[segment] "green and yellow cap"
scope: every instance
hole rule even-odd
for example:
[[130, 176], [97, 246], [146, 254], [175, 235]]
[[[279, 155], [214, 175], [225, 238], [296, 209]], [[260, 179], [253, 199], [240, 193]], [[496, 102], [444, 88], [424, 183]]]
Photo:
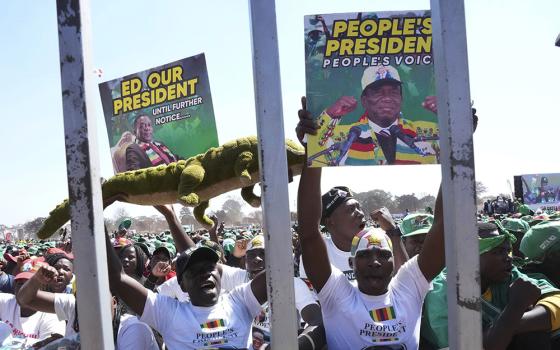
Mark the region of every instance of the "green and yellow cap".
[[434, 216], [429, 214], [421, 213], [414, 213], [406, 216], [400, 225], [401, 232], [403, 237], [411, 236], [421, 234], [426, 234], [430, 229], [432, 225], [434, 220]]

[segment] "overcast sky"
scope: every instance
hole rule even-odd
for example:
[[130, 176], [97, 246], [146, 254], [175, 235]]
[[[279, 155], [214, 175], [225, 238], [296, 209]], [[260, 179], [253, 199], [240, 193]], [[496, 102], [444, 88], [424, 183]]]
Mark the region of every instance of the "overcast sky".
[[[509, 191], [507, 181], [518, 173], [560, 172], [557, 141], [560, 122], [558, 116], [560, 97], [560, 48], [554, 47], [554, 40], [560, 32], [558, 17], [560, 2], [556, 0], [542, 0], [537, 3], [517, 0], [468, 0], [466, 6], [471, 95], [480, 118], [479, 128], [475, 136], [476, 177], [494, 193]], [[248, 5], [246, 0], [120, 1], [92, 1], [93, 60], [95, 67], [102, 68], [104, 73], [97, 83], [205, 52], [220, 143], [239, 137], [256, 134]], [[2, 125], [0, 135], [4, 161], [0, 173], [0, 224], [18, 224], [39, 216], [44, 216], [67, 195], [66, 173], [55, 1], [3, 0], [0, 15], [0, 100]], [[303, 29], [303, 16], [307, 14], [430, 9], [429, 1], [396, 0], [331, 0], [327, 1], [277, 0], [277, 10], [285, 131], [286, 137], [295, 138], [299, 97], [305, 93]], [[324, 171], [323, 190], [335, 185], [344, 184], [359, 192], [381, 187], [394, 194], [436, 192], [440, 178], [440, 166], [393, 166], [383, 167], [329, 169]], [[101, 175], [108, 178], [113, 174], [100, 99], [97, 93], [92, 100], [96, 109]], [[154, 209], [123, 205], [130, 214], [155, 214]], [[290, 204], [294, 206], [298, 178], [290, 186]], [[229, 193], [210, 203], [212, 208], [218, 209]], [[109, 217], [120, 205], [115, 205], [106, 212]]]

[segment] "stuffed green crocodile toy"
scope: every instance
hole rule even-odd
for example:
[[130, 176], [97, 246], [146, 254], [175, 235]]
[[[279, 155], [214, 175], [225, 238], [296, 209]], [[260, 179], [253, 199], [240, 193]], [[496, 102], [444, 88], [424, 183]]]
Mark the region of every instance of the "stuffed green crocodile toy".
[[[120, 201], [142, 205], [160, 205], [176, 203], [180, 203], [186, 206], [194, 207], [193, 213], [196, 220], [206, 227], [211, 227], [214, 223], [204, 214], [209, 205], [209, 200], [221, 194], [240, 188], [243, 199], [254, 207], [260, 206], [260, 198], [253, 193], [253, 188], [260, 180], [258, 158], [258, 142], [255, 136], [238, 139], [190, 158], [166, 165], [119, 173], [102, 184], [102, 192], [104, 201], [110, 198], [116, 198]], [[66, 200], [52, 211], [36, 234], [41, 240], [51, 236], [70, 219], [69, 210], [69, 202]], [[286, 139], [286, 146], [289, 175], [293, 176], [300, 175], [304, 161], [304, 149], [296, 142]]]

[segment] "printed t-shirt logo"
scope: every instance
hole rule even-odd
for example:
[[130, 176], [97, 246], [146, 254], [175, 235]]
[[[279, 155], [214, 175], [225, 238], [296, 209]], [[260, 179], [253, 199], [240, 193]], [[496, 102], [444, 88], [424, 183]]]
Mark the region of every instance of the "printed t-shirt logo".
[[[211, 340], [205, 343], [204, 344], [205, 347], [210, 346], [214, 346], [218, 345], [227, 344], [228, 342], [228, 340], [226, 339], [221, 339], [217, 340]], [[215, 349], [219, 349], [221, 348], [217, 348]]]
[[213, 329], [225, 327], [225, 323], [223, 319], [215, 319], [217, 320], [212, 320], [202, 324], [200, 324], [201, 329]]
[[396, 318], [396, 314], [392, 305], [387, 307], [368, 311], [372, 319], [377, 322], [392, 320]]
[[395, 337], [393, 338], [379, 338], [375, 339], [377, 338], [372, 339], [373, 342], [388, 342], [397, 341], [400, 339]]

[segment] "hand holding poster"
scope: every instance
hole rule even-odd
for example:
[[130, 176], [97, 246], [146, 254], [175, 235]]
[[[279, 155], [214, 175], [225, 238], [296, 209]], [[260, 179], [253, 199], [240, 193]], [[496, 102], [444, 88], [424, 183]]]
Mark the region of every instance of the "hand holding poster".
[[99, 85], [115, 173], [171, 163], [204, 152], [209, 148], [218, 146], [218, 140], [204, 54], [201, 54], [103, 83]]
[[316, 136], [308, 136], [308, 163], [314, 167], [348, 165], [427, 164], [439, 163], [439, 131], [437, 122], [434, 73], [432, 62], [432, 32], [431, 19], [427, 11], [407, 12], [355, 13], [315, 15], [305, 16], [306, 91], [309, 111], [320, 127]]

